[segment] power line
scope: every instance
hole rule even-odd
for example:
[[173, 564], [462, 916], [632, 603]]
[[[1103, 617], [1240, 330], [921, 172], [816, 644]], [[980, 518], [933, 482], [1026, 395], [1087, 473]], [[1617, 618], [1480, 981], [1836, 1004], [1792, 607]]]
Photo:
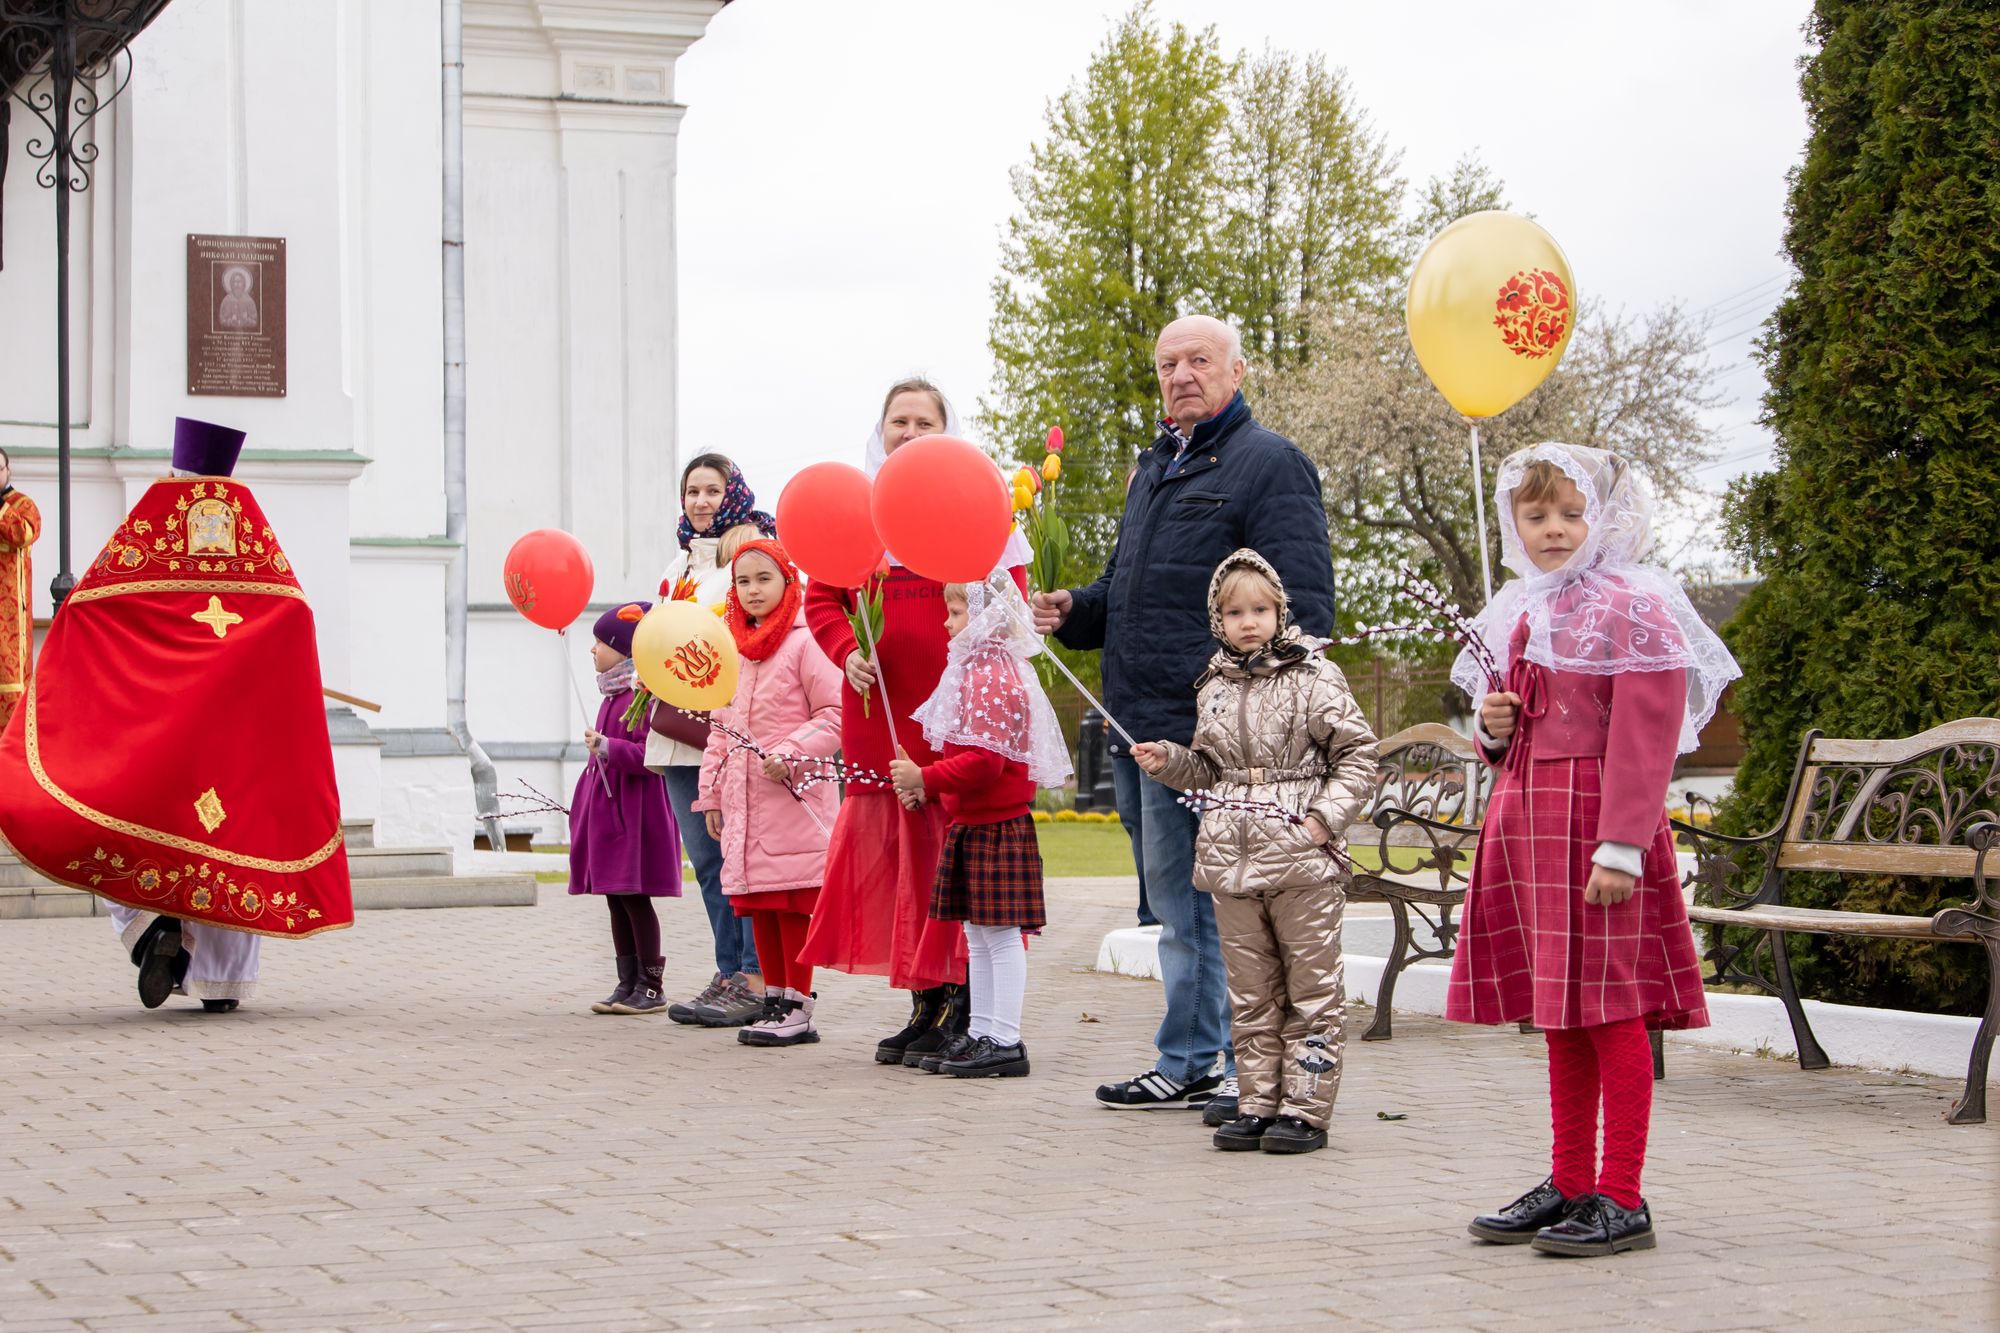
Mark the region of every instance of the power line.
[[1692, 312], [1694, 317], [1699, 317], [1736, 302], [1752, 293], [1787, 281], [1787, 275], [1782, 273], [1767, 277], [1744, 288], [1720, 298]]

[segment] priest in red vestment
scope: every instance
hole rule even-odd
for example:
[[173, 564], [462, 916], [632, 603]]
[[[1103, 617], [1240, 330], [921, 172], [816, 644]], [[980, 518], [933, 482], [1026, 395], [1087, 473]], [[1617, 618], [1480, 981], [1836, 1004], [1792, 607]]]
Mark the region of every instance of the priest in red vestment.
[[[251, 492], [230, 478], [243, 433], [183, 418], [176, 424], [173, 476], [150, 486], [55, 615], [31, 686], [0, 741], [0, 832], [24, 862], [49, 879], [110, 899], [140, 970], [140, 998], [152, 1008], [176, 988], [203, 999], [203, 940], [218, 931], [296, 939], [352, 924], [352, 906], [312, 617], [293, 569]], [[215, 953], [241, 953], [243, 940], [217, 940]], [[208, 1007], [234, 1008], [235, 991]]]
[[40, 535], [42, 523], [35, 501], [12, 487], [10, 458], [0, 449], [0, 729], [4, 729], [21, 698], [33, 668], [32, 571], [30, 548]]

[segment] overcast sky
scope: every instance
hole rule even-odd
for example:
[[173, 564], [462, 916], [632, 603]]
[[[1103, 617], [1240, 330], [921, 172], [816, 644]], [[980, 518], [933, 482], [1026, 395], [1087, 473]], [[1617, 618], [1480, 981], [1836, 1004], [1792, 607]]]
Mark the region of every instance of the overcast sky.
[[[989, 384], [987, 328], [1001, 229], [1013, 206], [1008, 174], [1042, 133], [1044, 106], [1073, 83], [1127, 5], [1099, 0], [864, 0], [734, 0], [677, 67], [677, 98], [689, 107], [679, 140], [681, 450], [726, 449], [769, 503], [799, 466], [828, 457], [857, 461], [885, 385], [912, 371], [929, 372], [968, 414]], [[1635, 310], [1677, 300], [1712, 317], [1711, 355], [1733, 400], [1714, 414], [1723, 460], [1703, 475], [1714, 486], [1763, 462], [1769, 439], [1753, 421], [1763, 380], [1749, 358], [1749, 339], [1784, 287], [1781, 241], [1786, 180], [1806, 133], [1796, 84], [1806, 0], [1679, 0], [1671, 4], [1417, 2], [1389, 4], [1331, 0], [1156, 0], [1159, 21], [1214, 26], [1224, 50], [1316, 51], [1347, 71], [1357, 104], [1402, 157], [1401, 174], [1415, 186], [1474, 151], [1504, 180], [1512, 206], [1535, 214], [1564, 247], [1583, 295]]]

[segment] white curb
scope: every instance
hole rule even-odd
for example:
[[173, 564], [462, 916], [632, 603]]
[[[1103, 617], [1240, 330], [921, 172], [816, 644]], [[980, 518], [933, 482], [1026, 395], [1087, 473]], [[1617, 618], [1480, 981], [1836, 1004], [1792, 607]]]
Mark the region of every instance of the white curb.
[[[1963, 1081], [1979, 1019], [1843, 1005], [1807, 1000], [1804, 1005], [1815, 1035], [1835, 1065], [1924, 1074]], [[1685, 1045], [1794, 1058], [1797, 1048], [1781, 1001], [1774, 996], [1708, 993], [1711, 1027], [1667, 1034], [1670, 1045]], [[1103, 938], [1095, 970], [1158, 981], [1158, 927], [1134, 927], [1112, 931]], [[1405, 970], [1397, 981], [1394, 1008], [1399, 1013], [1442, 1015], [1448, 967], [1420, 963]], [[1387, 959], [1347, 953], [1344, 958], [1348, 996], [1352, 1000], [1372, 1003]], [[2000, 1084], [2000, 1061], [1989, 1072], [1989, 1085]]]

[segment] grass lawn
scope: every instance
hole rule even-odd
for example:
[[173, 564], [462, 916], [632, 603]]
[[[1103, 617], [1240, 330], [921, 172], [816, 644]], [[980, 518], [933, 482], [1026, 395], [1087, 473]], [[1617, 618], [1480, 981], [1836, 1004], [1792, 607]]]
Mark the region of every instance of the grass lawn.
[[[1054, 877], [1119, 877], [1135, 875], [1128, 837], [1117, 823], [1046, 823], [1035, 826], [1047, 876]], [[1369, 849], [1356, 849], [1353, 856], [1358, 869], [1378, 869], [1378, 857]], [[550, 884], [567, 883], [566, 871], [537, 871], [538, 882]], [[693, 871], [683, 864], [683, 883], [693, 883]], [[537, 847], [535, 851], [566, 852], [565, 847]]]

